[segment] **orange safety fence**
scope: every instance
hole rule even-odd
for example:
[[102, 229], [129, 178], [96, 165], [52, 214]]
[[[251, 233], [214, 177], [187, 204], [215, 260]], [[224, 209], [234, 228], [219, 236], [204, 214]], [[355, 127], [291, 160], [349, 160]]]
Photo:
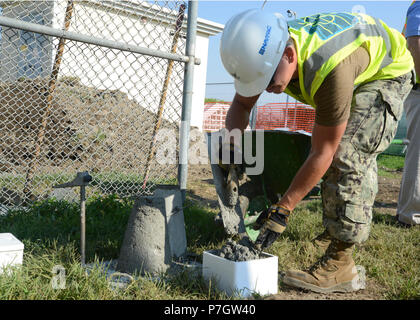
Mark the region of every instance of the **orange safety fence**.
[[258, 106], [257, 112], [255, 129], [272, 130], [282, 128], [291, 131], [297, 131], [302, 130], [312, 134], [315, 117], [315, 111], [313, 107], [300, 103], [270, 103], [262, 106]]
[[[302, 130], [312, 134], [315, 117], [315, 110], [310, 106], [300, 103], [269, 103], [261, 106], [257, 106], [257, 111], [255, 125], [255, 129], [271, 130], [278, 129], [286, 129], [290, 131], [297, 131]], [[225, 126], [225, 120], [227, 112], [230, 106], [230, 103], [206, 103], [204, 109], [203, 131], [217, 131]]]
[[205, 103], [204, 108], [203, 127], [203, 131], [216, 131], [220, 129], [225, 127], [225, 121], [226, 115], [231, 103], [219, 103]]

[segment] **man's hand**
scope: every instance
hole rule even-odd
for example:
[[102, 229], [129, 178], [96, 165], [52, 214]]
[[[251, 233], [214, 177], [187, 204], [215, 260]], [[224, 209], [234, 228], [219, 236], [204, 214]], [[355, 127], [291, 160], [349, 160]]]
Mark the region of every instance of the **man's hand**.
[[260, 233], [255, 243], [256, 247], [260, 250], [270, 247], [277, 239], [279, 236], [286, 228], [291, 211], [282, 206], [276, 205], [272, 205], [270, 208], [261, 213], [256, 222], [254, 226], [254, 230], [260, 230]]
[[[232, 166], [237, 167], [241, 167], [242, 165], [242, 152], [240, 148], [236, 145], [232, 143], [222, 143], [219, 148], [218, 153], [218, 164], [221, 169], [222, 169], [227, 173], [231, 167]], [[236, 164], [235, 162], [236, 159]]]

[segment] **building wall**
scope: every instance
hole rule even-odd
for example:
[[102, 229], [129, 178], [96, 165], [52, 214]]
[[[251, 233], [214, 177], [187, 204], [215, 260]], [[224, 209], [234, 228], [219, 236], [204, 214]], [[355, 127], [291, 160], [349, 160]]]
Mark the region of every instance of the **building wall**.
[[[20, 78], [25, 77], [29, 78], [46, 77], [51, 73], [52, 65], [52, 48], [51, 39], [40, 34], [36, 34], [21, 30], [17, 30], [1, 27], [1, 34], [0, 59], [0, 79], [3, 81], [15, 81]], [[4, 5], [2, 7], [4, 17], [11, 17], [30, 22], [51, 26], [53, 18], [53, 11], [50, 2], [40, 2], [35, 6], [30, 2], [22, 2], [20, 3]]]
[[201, 59], [201, 64], [194, 67], [194, 73], [193, 96], [192, 101], [191, 122], [191, 126], [196, 126], [199, 130], [203, 130], [204, 103], [205, 97], [206, 83], [206, 79], [208, 60], [208, 52], [209, 40], [208, 36], [198, 33], [196, 40], [196, 56]]

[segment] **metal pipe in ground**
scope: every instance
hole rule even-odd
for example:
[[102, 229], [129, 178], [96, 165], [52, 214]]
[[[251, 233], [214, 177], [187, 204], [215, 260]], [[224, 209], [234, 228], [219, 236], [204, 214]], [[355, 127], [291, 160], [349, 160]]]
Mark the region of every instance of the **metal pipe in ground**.
[[196, 40], [198, 8], [198, 1], [188, 1], [188, 21], [186, 47], [186, 55], [190, 58], [185, 67], [182, 109], [180, 133], [180, 147], [179, 156], [178, 179], [183, 202], [185, 201], [187, 185], [188, 167], [188, 157], [189, 139], [192, 102], [193, 86], [194, 61]]
[[80, 234], [80, 241], [81, 261], [81, 265], [85, 267], [86, 259], [86, 200], [86, 187], [92, 180], [92, 176], [86, 171], [84, 172], [78, 172], [76, 176], [72, 181], [65, 183], [53, 186], [53, 188], [65, 188], [76, 187], [76, 186], [80, 187], [80, 225], [81, 229]]

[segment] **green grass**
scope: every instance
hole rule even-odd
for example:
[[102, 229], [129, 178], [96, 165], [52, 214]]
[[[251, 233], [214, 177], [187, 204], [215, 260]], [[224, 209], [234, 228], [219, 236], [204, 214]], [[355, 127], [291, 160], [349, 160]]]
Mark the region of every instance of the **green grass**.
[[403, 170], [404, 166], [405, 157], [393, 155], [390, 155], [380, 154], [377, 159], [378, 175], [380, 176], [394, 178], [398, 178]]
[[[209, 285], [202, 279], [187, 271], [174, 275], [163, 275], [157, 280], [139, 276], [124, 290], [112, 290], [103, 273], [96, 268], [88, 275], [80, 265], [80, 254], [79, 245], [80, 237], [79, 204], [62, 201], [46, 200], [34, 204], [26, 211], [12, 211], [8, 216], [0, 216], [0, 232], [10, 232], [25, 244], [23, 265], [10, 273], [6, 272], [0, 275], [0, 300], [23, 299], [88, 299], [170, 299], [229, 299], [226, 295]], [[369, 239], [364, 245], [356, 248], [354, 256], [356, 263], [366, 267], [368, 281], [375, 283], [377, 299], [420, 299], [420, 227], [404, 228], [397, 224], [393, 216], [374, 211], [373, 225]], [[133, 201], [112, 195], [90, 197], [87, 202], [86, 213], [86, 262], [99, 262], [118, 258], [120, 249]], [[306, 269], [318, 258], [318, 254], [311, 245], [311, 240], [323, 230], [321, 218], [321, 203], [318, 199], [302, 204], [296, 209], [285, 232], [281, 235], [279, 241], [266, 251], [279, 257], [279, 270], [286, 270], [291, 268]], [[227, 238], [222, 227], [215, 225], [214, 220], [217, 210], [199, 206], [189, 199], [184, 210], [184, 215], [188, 246], [188, 251], [195, 254], [200, 262], [203, 251], [220, 247]], [[379, 174], [396, 174], [402, 170], [404, 163], [404, 158], [398, 156], [380, 155], [378, 159]], [[54, 289], [51, 283], [54, 276], [52, 269], [58, 265], [63, 266], [66, 272], [66, 289]], [[278, 290], [284, 290], [280, 281]]]
[[[369, 239], [362, 245], [356, 247], [354, 257], [356, 264], [363, 265], [366, 269], [368, 281], [374, 281], [378, 287], [378, 299], [420, 299], [420, 276], [418, 270], [420, 270], [420, 227], [405, 228], [399, 225], [393, 216], [379, 213], [374, 210], [372, 229]], [[313, 238], [323, 231], [321, 216], [322, 210], [321, 201], [315, 200], [300, 206], [296, 209], [285, 232], [281, 235], [281, 239], [270, 248], [269, 252], [278, 255], [280, 269], [287, 269], [291, 268], [306, 269], [318, 257], [310, 243]]]
[[[188, 272], [182, 272], [174, 276], [163, 275], [159, 281], [153, 281], [148, 277], [139, 277], [125, 291], [115, 291], [111, 289], [104, 275], [96, 268], [89, 276], [80, 265], [80, 217], [78, 204], [62, 201], [49, 200], [36, 203], [27, 211], [12, 211], [8, 216], [0, 216], [0, 233], [10, 232], [25, 244], [23, 265], [10, 274], [6, 272], [0, 275], [0, 300], [21, 299], [177, 299], [227, 299], [226, 295], [214, 288], [210, 287], [201, 279]], [[113, 196], [91, 198], [86, 202], [86, 263], [117, 259], [133, 202]], [[184, 212], [189, 250], [199, 255], [209, 246], [214, 247], [220, 246], [225, 236], [222, 228], [213, 225], [214, 212], [196, 206], [190, 203]], [[63, 266], [66, 272], [66, 288], [61, 290], [53, 289], [51, 283], [54, 275], [51, 270], [58, 265]]]
[[[0, 232], [11, 232], [25, 244], [23, 265], [10, 274], [4, 273], [0, 276], [0, 299], [140, 299], [227, 299], [228, 297], [193, 274], [186, 271], [173, 276], [163, 275], [157, 282], [147, 277], [138, 277], [124, 290], [115, 291], [111, 289], [104, 275], [96, 268], [88, 276], [80, 265], [79, 240], [79, 205], [60, 201], [49, 200], [37, 203], [27, 211], [15, 211], [7, 216], [0, 217]], [[379, 288], [378, 299], [420, 299], [420, 276], [418, 272], [420, 268], [420, 228], [403, 228], [398, 225], [393, 217], [375, 212], [371, 235], [368, 241], [355, 251], [355, 261], [365, 267], [367, 271], [368, 281], [374, 281]], [[87, 262], [117, 259], [133, 202], [113, 196], [93, 198], [88, 200], [86, 210]], [[321, 203], [318, 199], [299, 206], [290, 220], [288, 227], [277, 242], [267, 251], [279, 257], [279, 270], [286, 270], [290, 268], [308, 268], [318, 257], [309, 242], [323, 230], [321, 219]], [[222, 228], [215, 225], [214, 220], [217, 211], [201, 207], [188, 200], [184, 213], [188, 246], [188, 250], [200, 257], [204, 250], [220, 247], [227, 238]], [[51, 284], [53, 277], [52, 269], [58, 265], [64, 266], [66, 273], [66, 289], [54, 289]], [[279, 291], [283, 288], [280, 282]]]

